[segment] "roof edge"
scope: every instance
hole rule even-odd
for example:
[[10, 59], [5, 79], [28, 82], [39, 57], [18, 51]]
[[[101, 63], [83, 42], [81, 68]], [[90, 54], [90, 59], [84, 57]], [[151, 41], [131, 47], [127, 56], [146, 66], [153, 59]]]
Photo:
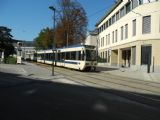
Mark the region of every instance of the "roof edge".
[[97, 27], [109, 14], [122, 2], [124, 1], [122, 0], [118, 0], [117, 3], [112, 6], [102, 18], [103, 19], [101, 19], [97, 22], [95, 26]]

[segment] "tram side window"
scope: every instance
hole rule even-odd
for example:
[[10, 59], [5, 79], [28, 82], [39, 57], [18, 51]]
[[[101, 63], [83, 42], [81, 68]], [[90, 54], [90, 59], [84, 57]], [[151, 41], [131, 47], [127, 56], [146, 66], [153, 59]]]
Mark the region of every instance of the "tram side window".
[[37, 60], [40, 60], [41, 58], [40, 54], [37, 54]]
[[[40, 58], [39, 54], [37, 54], [37, 60], [41, 59]], [[1, 58], [1, 57], [0, 56], [0, 58]]]
[[57, 60], [61, 60], [61, 53], [57, 53]]
[[66, 60], [69, 60], [70, 58], [70, 52], [66, 52]]
[[71, 60], [75, 60], [76, 58], [76, 52], [71, 52]]
[[50, 53], [50, 59], [53, 60], [54, 58], [54, 54], [52, 53]]
[[81, 52], [80, 51], [76, 51], [76, 60], [81, 60]]
[[51, 57], [51, 53], [49, 53], [48, 56], [49, 58], [47, 59], [52, 60]]
[[62, 52], [61, 55], [61, 59], [64, 60], [65, 60], [65, 52]]
[[46, 60], [49, 60], [49, 54], [47, 52], [46, 56]]
[[45, 59], [45, 54], [43, 54], [41, 55], [43, 60]]
[[42, 54], [40, 54], [40, 60], [44, 59], [43, 58]]
[[45, 53], [44, 58], [45, 56], [45, 60], [47, 60], [47, 53]]
[[78, 60], [81, 60], [81, 51], [77, 52], [79, 53], [78, 56]]
[[48, 53], [46, 53], [45, 56], [45, 60], [48, 60]]
[[47, 56], [47, 60], [50, 60], [50, 53], [48, 53]]

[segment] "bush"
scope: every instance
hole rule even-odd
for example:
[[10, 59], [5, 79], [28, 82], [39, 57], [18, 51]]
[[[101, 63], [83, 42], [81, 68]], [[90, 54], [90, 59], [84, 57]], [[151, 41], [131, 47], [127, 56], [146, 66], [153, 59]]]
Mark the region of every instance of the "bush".
[[100, 63], [105, 63], [106, 61], [106, 59], [101, 58], [98, 56], [97, 62]]
[[16, 64], [17, 63], [17, 59], [14, 57], [10, 56], [6, 58], [5, 59], [5, 63], [8, 64]]

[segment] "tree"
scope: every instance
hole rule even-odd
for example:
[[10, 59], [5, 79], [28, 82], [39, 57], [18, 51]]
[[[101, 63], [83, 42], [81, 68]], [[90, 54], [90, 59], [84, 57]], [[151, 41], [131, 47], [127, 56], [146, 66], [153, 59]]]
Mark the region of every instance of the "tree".
[[48, 28], [45, 28], [41, 30], [37, 38], [36, 37], [34, 41], [36, 48], [41, 49], [47, 49], [52, 48], [53, 34], [53, 30]]
[[4, 51], [4, 56], [7, 57], [15, 52], [14, 49], [13, 44], [12, 46], [12, 42], [11, 39], [12, 41], [12, 36], [10, 32], [11, 32], [11, 29], [8, 28], [3, 26], [0, 26], [0, 52]]
[[[85, 11], [81, 5], [75, 0], [59, 0], [59, 5], [62, 12], [59, 13], [59, 17], [58, 21], [56, 18], [56, 26], [54, 30], [52, 29], [46, 28], [42, 29], [37, 38], [36, 37], [34, 41], [35, 43], [35, 47], [38, 49], [47, 49], [52, 48], [53, 42], [53, 38], [55, 37], [54, 42], [55, 46], [57, 47], [61, 47], [74, 44], [83, 43], [85, 39], [86, 35], [87, 27], [87, 19]], [[52, 35], [54, 35], [55, 32], [55, 36]], [[56, 12], [57, 14], [57, 11]]]
[[87, 19], [85, 11], [81, 5], [80, 3], [79, 3], [75, 0], [59, 0], [59, 5], [62, 12], [60, 14], [60, 19], [57, 24], [55, 35], [57, 40], [62, 42], [58, 42], [60, 43], [64, 46], [69, 45], [80, 43], [83, 43], [86, 37], [87, 27], [88, 20]]

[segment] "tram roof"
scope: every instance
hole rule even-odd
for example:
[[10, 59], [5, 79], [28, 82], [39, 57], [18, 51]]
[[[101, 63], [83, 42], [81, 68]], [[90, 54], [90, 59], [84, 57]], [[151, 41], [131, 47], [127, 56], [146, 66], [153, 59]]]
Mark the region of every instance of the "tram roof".
[[59, 48], [58, 49], [71, 48], [81, 47], [90, 48], [95, 48], [95, 46], [91, 45], [85, 45], [81, 44], [77, 44], [75, 45], [71, 45], [67, 47]]
[[[93, 49], [96, 47], [92, 45], [87, 45], [77, 44], [75, 45], [71, 45], [67, 47], [59, 48], [50, 49], [46, 49], [45, 51], [54, 51], [52, 50], [56, 51], [54, 50], [60, 50], [70, 48], [76, 48], [81, 47]], [[40, 51], [38, 52], [42, 52], [45, 50], [38, 50]]]

